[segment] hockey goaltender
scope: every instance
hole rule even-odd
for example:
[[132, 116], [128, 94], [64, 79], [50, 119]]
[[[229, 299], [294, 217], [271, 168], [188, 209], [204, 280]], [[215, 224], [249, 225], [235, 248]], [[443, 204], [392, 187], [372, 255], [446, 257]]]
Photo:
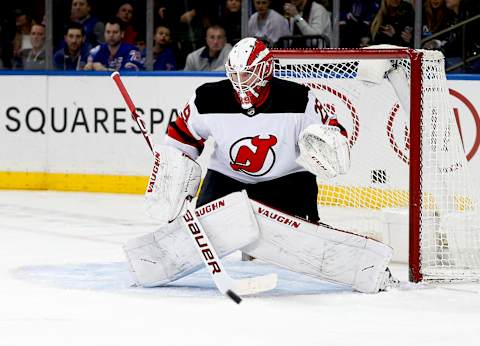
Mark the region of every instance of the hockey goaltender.
[[[187, 103], [179, 118], [170, 124], [164, 145], [155, 146], [153, 169], [147, 189], [146, 198], [149, 214], [164, 224], [158, 231], [130, 240], [124, 247], [132, 273], [138, 285], [149, 287], [164, 285], [198, 270], [205, 262], [214, 278], [222, 269], [214, 251], [221, 257], [239, 250], [260, 260], [327, 281], [350, 285], [358, 292], [374, 293], [384, 290], [396, 282], [391, 276], [387, 266], [392, 255], [392, 248], [373, 239], [332, 228], [320, 222], [317, 207], [317, 188], [316, 178], [329, 179], [349, 170], [350, 156], [346, 131], [333, 114], [329, 115], [310, 89], [297, 83], [273, 77], [274, 61], [271, 53], [261, 41], [254, 38], [245, 38], [236, 44], [230, 53], [226, 65], [228, 79], [201, 85]], [[204, 180], [197, 199], [195, 212], [188, 201], [194, 197], [200, 184], [201, 169], [196, 161], [209, 137], [214, 140], [214, 148]], [[200, 228], [207, 234], [203, 237]]]

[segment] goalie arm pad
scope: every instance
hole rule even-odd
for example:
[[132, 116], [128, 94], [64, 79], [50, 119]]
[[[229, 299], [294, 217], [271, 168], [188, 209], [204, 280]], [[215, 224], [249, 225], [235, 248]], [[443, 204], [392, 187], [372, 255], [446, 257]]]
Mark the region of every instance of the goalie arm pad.
[[193, 198], [196, 194], [201, 178], [201, 169], [199, 164], [177, 149], [170, 146], [160, 145], [155, 148], [153, 168], [145, 194], [146, 199], [145, 204], [147, 213], [152, 217], [164, 223], [174, 220], [180, 213], [183, 209], [186, 199]]
[[335, 126], [316, 124], [311, 124], [300, 133], [298, 143], [300, 154], [296, 161], [300, 165], [317, 176], [325, 178], [332, 178], [340, 174], [345, 174], [350, 166], [350, 152], [347, 138], [341, 132], [340, 128]]

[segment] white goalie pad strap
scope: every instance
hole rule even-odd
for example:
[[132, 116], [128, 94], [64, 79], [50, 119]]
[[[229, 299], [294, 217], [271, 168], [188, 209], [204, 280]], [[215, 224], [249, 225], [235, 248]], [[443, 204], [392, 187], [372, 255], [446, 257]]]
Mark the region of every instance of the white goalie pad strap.
[[201, 169], [198, 163], [185, 155], [177, 149], [170, 146], [160, 145], [155, 147], [153, 168], [145, 194], [145, 204], [146, 212], [153, 218], [164, 223], [166, 223], [176, 218], [182, 211], [186, 198], [194, 197], [200, 184], [201, 174]]
[[410, 82], [409, 71], [406, 70], [405, 67], [399, 66], [397, 68], [393, 69], [389, 72], [387, 76], [388, 80], [392, 86], [400, 102], [401, 106], [404, 110], [406, 114], [410, 114]]
[[[130, 269], [137, 285], [148, 287], [161, 286], [185, 276], [197, 270], [204, 265], [196, 247], [182, 221], [178, 218], [154, 232], [128, 241], [124, 246]], [[249, 244], [258, 239], [259, 231], [247, 194], [243, 192], [236, 192], [207, 204], [196, 209], [196, 214], [205, 230], [212, 245], [221, 258]], [[203, 239], [199, 238], [197, 242], [201, 245]]]
[[260, 230], [260, 238], [254, 243], [245, 247], [241, 250], [251, 256], [293, 271], [309, 275], [327, 281], [350, 285], [359, 292], [372, 293], [378, 292], [382, 285], [387, 265], [392, 255], [392, 248], [382, 243], [362, 236], [307, 222], [303, 220], [280, 212], [255, 201], [251, 201]]
[[347, 172], [350, 166], [350, 155], [348, 141], [346, 137], [341, 134], [339, 127], [317, 124], [313, 124], [304, 129], [300, 134], [298, 144], [300, 151], [300, 155], [295, 161], [312, 173], [319, 177], [328, 179]]

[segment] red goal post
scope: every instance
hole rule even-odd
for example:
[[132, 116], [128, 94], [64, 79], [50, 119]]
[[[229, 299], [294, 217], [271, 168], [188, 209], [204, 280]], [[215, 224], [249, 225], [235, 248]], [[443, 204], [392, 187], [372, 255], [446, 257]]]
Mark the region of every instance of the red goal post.
[[476, 191], [468, 170], [468, 165], [448, 97], [443, 56], [440, 52], [388, 47], [377, 49], [302, 49], [272, 50], [275, 60], [275, 75], [280, 78], [292, 79], [310, 86], [329, 112], [335, 112], [341, 122], [353, 123], [348, 130], [352, 156], [352, 168], [347, 175], [332, 182], [319, 182], [319, 206], [321, 219], [350, 231], [369, 234], [384, 240], [388, 223], [384, 222], [386, 212], [405, 216], [404, 224], [409, 230], [408, 260], [411, 281], [471, 281], [480, 279], [480, 219]]

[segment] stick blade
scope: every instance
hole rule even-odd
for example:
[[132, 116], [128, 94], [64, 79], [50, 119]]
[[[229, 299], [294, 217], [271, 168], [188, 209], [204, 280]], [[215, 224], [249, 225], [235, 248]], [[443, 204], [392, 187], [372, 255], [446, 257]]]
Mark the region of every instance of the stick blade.
[[255, 277], [240, 279], [235, 280], [233, 291], [240, 295], [249, 295], [263, 292], [268, 291], [273, 289], [277, 286], [278, 278], [277, 274], [273, 273], [266, 275]]

